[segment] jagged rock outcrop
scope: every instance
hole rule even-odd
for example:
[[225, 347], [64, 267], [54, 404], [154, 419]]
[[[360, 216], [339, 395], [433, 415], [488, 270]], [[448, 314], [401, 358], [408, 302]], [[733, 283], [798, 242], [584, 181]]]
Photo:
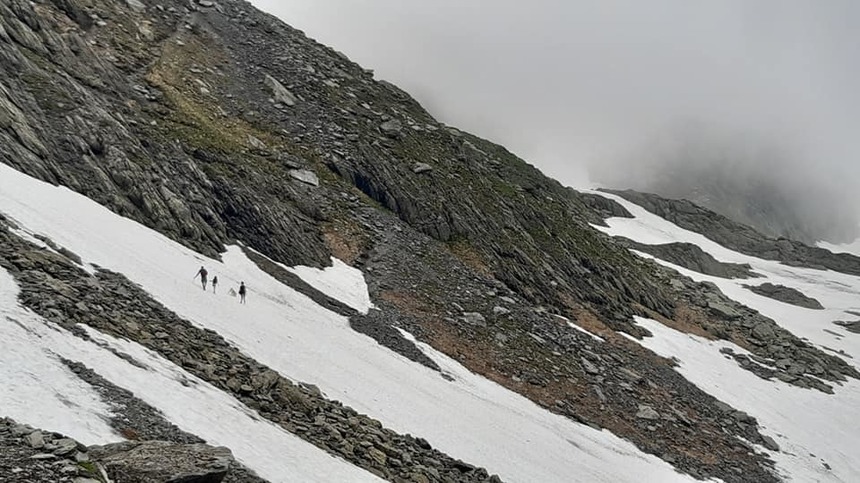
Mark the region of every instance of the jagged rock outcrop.
[[807, 296], [798, 290], [790, 287], [768, 283], [757, 285], [745, 285], [746, 288], [755, 293], [775, 300], [805, 308], [816, 310], [825, 309], [818, 300]]
[[760, 313], [730, 299], [722, 293], [715, 284], [708, 282], [696, 282], [668, 268], [660, 268], [662, 275], [668, 282], [676, 287], [682, 299], [682, 315], [673, 320], [662, 322], [689, 331], [692, 326], [706, 337], [733, 341], [752, 353], [750, 356], [727, 351], [745, 369], [749, 370], [766, 379], [774, 378], [804, 388], [812, 388], [832, 394], [833, 389], [829, 383], [840, 383], [850, 378], [860, 379], [860, 371], [839, 357], [826, 353], [794, 335]]
[[646, 253], [673, 264], [707, 275], [730, 279], [734, 278], [745, 279], [760, 276], [753, 272], [749, 264], [740, 264], [720, 262], [696, 245], [688, 243], [678, 242], [659, 245], [648, 245], [625, 239], [621, 242], [632, 249]]

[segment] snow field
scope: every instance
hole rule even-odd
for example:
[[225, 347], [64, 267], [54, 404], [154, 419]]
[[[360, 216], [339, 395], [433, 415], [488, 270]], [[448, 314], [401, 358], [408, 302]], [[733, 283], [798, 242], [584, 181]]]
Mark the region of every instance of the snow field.
[[61, 329], [51, 326], [37, 315], [19, 306], [17, 299], [19, 291], [11, 275], [0, 266], [0, 380], [4, 386], [0, 394], [0, 415], [10, 417], [20, 423], [25, 423], [70, 435], [85, 444], [97, 444], [122, 439], [107, 423], [111, 412], [109, 406], [102, 401], [100, 395], [88, 384], [79, 378], [59, 360], [54, 348], [67, 346], [67, 338], [76, 339]]
[[[377, 477], [331, 455], [275, 425], [263, 420], [237, 400], [136, 343], [114, 338], [89, 327], [85, 327], [93, 342], [82, 340], [17, 304], [18, 289], [9, 273], [0, 269], [0, 377], [10, 389], [0, 394], [0, 411], [19, 422], [64, 433], [86, 444], [102, 444], [123, 440], [107, 424], [112, 412], [95, 390], [65, 367], [59, 358], [81, 362], [116, 385], [131, 391], [140, 399], [161, 411], [167, 419], [186, 431], [201, 437], [210, 444], [229, 447], [237, 459], [271, 482], [306, 481], [330, 482], [335, 481], [379, 482]], [[115, 355], [111, 349], [128, 355], [148, 369], [142, 369]]]
[[[782, 475], [791, 481], [852, 482], [860, 481], [860, 461], [856, 457], [856, 448], [860, 446], [860, 420], [855, 416], [860, 404], [860, 381], [853, 380], [834, 387], [835, 396], [812, 390], [801, 389], [781, 382], [766, 381], [739, 367], [736, 362], [718, 351], [724, 346], [740, 353], [747, 351], [725, 341], [714, 342], [679, 332], [648, 319], [638, 319], [638, 323], [652, 332], [654, 336], [638, 342], [659, 354], [680, 360], [679, 373], [711, 395], [757, 418], [765, 434], [772, 436], [781, 447], [781, 451], [770, 453]], [[595, 227], [611, 235], [620, 235], [642, 243], [659, 244], [677, 241], [694, 243], [720, 261], [748, 264], [765, 278], [730, 280], [700, 274], [638, 252], [640, 256], [652, 259], [698, 281], [712, 281], [729, 297], [760, 312], [791, 332], [831, 354], [840, 349], [850, 356], [842, 358], [857, 367], [860, 360], [860, 335], [851, 333], [832, 323], [836, 320], [857, 320], [845, 310], [860, 310], [860, 278], [834, 272], [791, 267], [731, 251], [698, 234], [687, 231], [617, 196], [599, 193], [620, 203], [634, 215], [635, 219], [613, 218], [607, 220], [608, 227]], [[826, 310], [812, 310], [794, 306], [760, 296], [743, 287], [744, 284], [756, 285], [766, 282], [792, 287], [821, 302]]]
[[[329, 311], [261, 271], [237, 247], [230, 247], [220, 261], [208, 259], [130, 220], [118, 216], [83, 196], [35, 180], [0, 164], [0, 209], [33, 232], [44, 234], [89, 262], [122, 273], [146, 289], [155, 299], [198, 326], [215, 330], [240, 350], [293, 380], [314, 383], [328, 396], [376, 418], [395, 431], [421, 436], [449, 455], [487, 468], [510, 482], [587, 482], [693, 481], [654, 456], [644, 454], [628, 442], [605, 431], [597, 431], [548, 412], [520, 396], [474, 374], [426, 346], [420, 347], [448, 372], [455, 375], [455, 382], [446, 381], [437, 373], [378, 345], [375, 341], [350, 329], [347, 319]], [[338, 267], [324, 276], [299, 268], [296, 272], [350, 306], [367, 306], [364, 297], [355, 297], [356, 273]], [[192, 278], [201, 264], [220, 279], [220, 295], [202, 291]], [[184, 411], [206, 413], [201, 407], [215, 407], [225, 402], [207, 393], [215, 402], [189, 401], [182, 411], [169, 413], [171, 420], [184, 418]], [[248, 287], [248, 305], [239, 305], [237, 299], [223, 294], [243, 280]], [[265, 445], [265, 441], [248, 441], [234, 444]], [[142, 388], [129, 388], [137, 394], [147, 395]], [[101, 361], [92, 368], [101, 373]]]
[[303, 266], [287, 267], [279, 263], [278, 265], [295, 274], [314, 288], [345, 304], [363, 314], [367, 314], [374, 306], [371, 301], [368, 290], [361, 271], [348, 265], [335, 257], [331, 257], [332, 266], [320, 269]]

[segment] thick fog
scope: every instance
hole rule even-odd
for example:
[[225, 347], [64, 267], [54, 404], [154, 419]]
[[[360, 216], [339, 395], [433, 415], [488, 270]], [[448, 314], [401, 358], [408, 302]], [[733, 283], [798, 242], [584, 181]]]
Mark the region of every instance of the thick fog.
[[718, 0], [695, 2], [684, 0], [546, 0], [527, 2], [508, 0], [252, 0], [254, 4], [338, 50], [413, 94], [440, 120], [498, 141], [562, 182], [576, 186], [592, 183], [654, 190], [686, 196], [710, 182], [759, 187], [759, 192], [774, 191], [774, 198], [807, 221], [820, 221], [823, 226], [810, 228], [831, 239], [845, 239], [856, 226], [860, 158], [860, 3], [853, 0], [806, 1], [784, 0]]

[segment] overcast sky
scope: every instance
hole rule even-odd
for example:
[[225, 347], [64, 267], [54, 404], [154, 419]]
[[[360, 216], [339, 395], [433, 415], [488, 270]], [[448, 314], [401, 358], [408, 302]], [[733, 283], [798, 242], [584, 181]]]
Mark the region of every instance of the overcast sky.
[[258, 7], [276, 15], [308, 35], [347, 54], [350, 58], [409, 91], [439, 119], [501, 143], [563, 182], [581, 186], [587, 179], [584, 165], [632, 156], [656, 139], [674, 136], [691, 125], [714, 131], [719, 139], [741, 138], [770, 150], [792, 153], [783, 170], [802, 177], [811, 172], [844, 185], [860, 183], [860, 0], [797, 1], [793, 0], [555, 0], [251, 0]]

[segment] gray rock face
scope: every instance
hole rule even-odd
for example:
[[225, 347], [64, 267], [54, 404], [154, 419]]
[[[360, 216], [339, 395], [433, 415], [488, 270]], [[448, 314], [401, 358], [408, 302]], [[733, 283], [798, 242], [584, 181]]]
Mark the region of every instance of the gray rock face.
[[856, 321], [834, 321], [833, 323], [844, 328], [848, 331], [860, 334], [860, 320]]
[[183, 445], [156, 441], [154, 442], [126, 442], [90, 448], [90, 456], [104, 467], [111, 479], [125, 483], [151, 483], [155, 482], [174, 483], [220, 483], [227, 474], [234, 461], [231, 451], [226, 448], [199, 444]]
[[741, 317], [740, 312], [728, 304], [718, 300], [709, 300], [707, 304], [708, 309], [715, 315], [728, 320], [735, 320]]
[[272, 95], [275, 102], [288, 106], [296, 106], [297, 98], [279, 81], [270, 75], [267, 74], [264, 79], [264, 85], [268, 88]]
[[793, 288], [769, 283], [765, 283], [757, 286], [745, 285], [746, 288], [755, 293], [769, 298], [800, 307], [816, 310], [825, 309], [818, 300], [807, 296], [801, 292]]

